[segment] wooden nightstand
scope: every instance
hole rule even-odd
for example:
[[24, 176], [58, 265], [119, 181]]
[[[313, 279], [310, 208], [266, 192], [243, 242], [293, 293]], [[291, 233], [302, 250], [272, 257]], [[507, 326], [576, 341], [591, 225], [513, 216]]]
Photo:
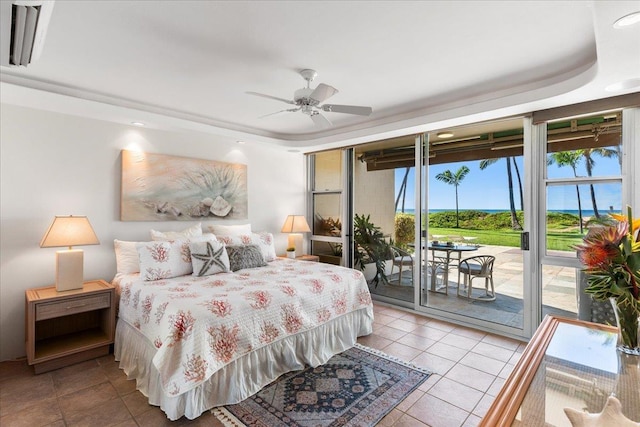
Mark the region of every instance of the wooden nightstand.
[[309, 261], [314, 262], [319, 262], [319, 256], [315, 255], [301, 255], [296, 257], [297, 260]]
[[81, 289], [57, 292], [55, 286], [30, 289], [26, 290], [26, 349], [28, 364], [34, 366], [35, 373], [41, 373], [108, 354], [110, 344], [114, 342], [115, 324], [115, 288], [104, 280], [86, 281]]

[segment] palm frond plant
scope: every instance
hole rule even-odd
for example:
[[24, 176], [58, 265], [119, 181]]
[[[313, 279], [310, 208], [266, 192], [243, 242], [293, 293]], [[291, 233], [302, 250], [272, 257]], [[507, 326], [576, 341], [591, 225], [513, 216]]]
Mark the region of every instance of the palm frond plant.
[[388, 284], [388, 280], [385, 271], [385, 262], [390, 253], [390, 246], [380, 228], [370, 221], [370, 215], [363, 215], [355, 214], [354, 219], [354, 241], [355, 245], [354, 258], [355, 263], [361, 270], [365, 270], [365, 264], [371, 263], [375, 263], [376, 273], [374, 277], [371, 281], [377, 288], [378, 283]]

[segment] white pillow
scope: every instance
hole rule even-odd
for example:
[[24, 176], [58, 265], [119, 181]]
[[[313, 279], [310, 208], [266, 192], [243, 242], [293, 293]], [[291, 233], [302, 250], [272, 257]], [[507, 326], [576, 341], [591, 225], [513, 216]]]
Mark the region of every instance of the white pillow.
[[115, 239], [114, 244], [117, 268], [117, 273], [128, 274], [133, 273], [137, 273], [140, 271], [139, 266], [139, 256], [136, 247], [136, 245], [141, 242], [124, 241]]
[[209, 231], [218, 236], [233, 236], [248, 235], [252, 233], [251, 228], [251, 224], [233, 225], [220, 225], [216, 224], [208, 225], [207, 227]]
[[257, 245], [260, 249], [264, 259], [267, 262], [274, 261], [276, 257], [275, 245], [272, 233], [262, 232], [260, 233], [254, 233], [236, 236], [216, 236], [217, 240], [226, 244], [227, 245]]
[[216, 274], [224, 272], [230, 272], [230, 264], [227, 252], [223, 243], [213, 240], [214, 241], [192, 242], [190, 244], [191, 257], [193, 268], [193, 276], [203, 276]]
[[150, 281], [187, 275], [192, 273], [192, 266], [188, 240], [177, 240], [173, 241], [155, 241], [136, 244], [140, 265], [140, 276], [146, 281]]
[[200, 236], [204, 233], [202, 233], [201, 223], [198, 223], [190, 227], [181, 231], [174, 231], [162, 232], [151, 229], [150, 232], [152, 241], [164, 241], [181, 239], [185, 239]]

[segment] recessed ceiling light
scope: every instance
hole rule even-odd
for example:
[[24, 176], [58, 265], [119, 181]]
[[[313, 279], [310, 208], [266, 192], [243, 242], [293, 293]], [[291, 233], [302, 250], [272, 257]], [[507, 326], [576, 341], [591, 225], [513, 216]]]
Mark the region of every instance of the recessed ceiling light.
[[440, 138], [449, 138], [454, 136], [453, 132], [449, 131], [445, 131], [437, 133], [437, 137]]
[[239, 144], [245, 144], [245, 141], [241, 140], [237, 140], [236, 143]]
[[133, 125], [138, 126], [145, 126], [145, 124], [141, 122], [135, 121], [130, 123]]
[[640, 78], [634, 78], [611, 84], [605, 87], [605, 91], [610, 92], [616, 92], [631, 89], [636, 87], [640, 87]]
[[615, 21], [613, 25], [614, 28], [618, 29], [630, 26], [636, 24], [640, 22], [640, 10], [635, 12], [631, 13], [622, 17]]

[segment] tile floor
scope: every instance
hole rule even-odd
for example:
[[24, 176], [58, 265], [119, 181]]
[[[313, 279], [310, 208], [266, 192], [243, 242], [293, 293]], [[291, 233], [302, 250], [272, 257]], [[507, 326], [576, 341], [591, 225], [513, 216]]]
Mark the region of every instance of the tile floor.
[[[433, 375], [386, 416], [378, 425], [385, 426], [425, 426], [440, 427], [477, 425], [519, 358], [525, 346], [522, 342], [489, 334], [396, 309], [376, 304], [374, 333], [358, 340], [361, 344], [369, 346], [431, 370]], [[25, 426], [33, 427], [42, 426], [139, 426], [192, 425], [222, 426], [208, 411], [194, 420], [181, 419], [171, 423], [159, 408], [148, 405], [144, 396], [136, 390], [134, 381], [128, 381], [111, 355], [35, 376], [24, 361], [0, 362], [0, 423], [2, 427]]]

